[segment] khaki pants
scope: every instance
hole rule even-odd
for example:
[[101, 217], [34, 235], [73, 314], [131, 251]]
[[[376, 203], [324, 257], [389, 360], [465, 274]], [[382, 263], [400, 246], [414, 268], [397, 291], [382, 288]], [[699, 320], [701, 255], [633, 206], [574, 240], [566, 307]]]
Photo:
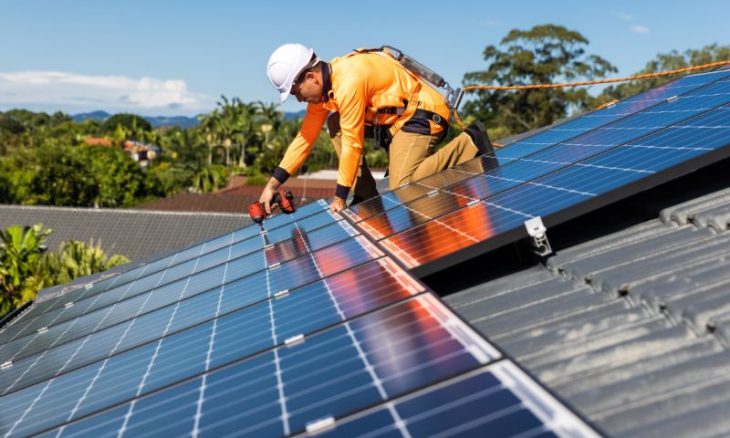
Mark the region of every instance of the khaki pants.
[[[400, 130], [392, 139], [389, 149], [389, 186], [391, 190], [416, 180], [424, 178], [474, 158], [478, 153], [478, 149], [467, 133], [462, 133], [435, 153], [433, 151], [438, 141], [438, 136], [411, 133]], [[365, 199], [378, 195], [374, 180], [363, 155], [353, 190], [353, 195]], [[339, 123], [339, 113], [332, 113], [327, 121], [328, 128], [338, 158], [340, 156], [342, 145], [342, 138]]]
[[392, 139], [389, 150], [389, 186], [391, 190], [414, 181], [424, 178], [474, 158], [478, 153], [478, 149], [467, 133], [462, 133], [435, 153], [433, 151], [439, 136], [434, 136], [405, 132], [401, 130]]

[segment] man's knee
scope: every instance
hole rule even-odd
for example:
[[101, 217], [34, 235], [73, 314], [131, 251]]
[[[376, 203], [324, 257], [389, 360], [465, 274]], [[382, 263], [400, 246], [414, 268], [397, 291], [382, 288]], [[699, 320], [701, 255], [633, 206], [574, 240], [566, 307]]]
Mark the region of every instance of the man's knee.
[[332, 139], [339, 133], [340, 129], [340, 114], [336, 112], [329, 115], [326, 122], [329, 134]]

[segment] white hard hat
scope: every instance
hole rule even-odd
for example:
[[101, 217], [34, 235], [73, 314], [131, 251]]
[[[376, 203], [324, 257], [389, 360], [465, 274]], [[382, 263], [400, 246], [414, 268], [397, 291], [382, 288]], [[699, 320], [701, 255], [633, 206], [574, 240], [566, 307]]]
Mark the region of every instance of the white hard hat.
[[267, 75], [269, 80], [272, 84], [280, 93], [280, 102], [283, 103], [290, 94], [294, 81], [301, 72], [309, 65], [314, 53], [313, 49], [307, 47], [301, 44], [284, 44], [276, 49], [270, 56], [267, 66]]

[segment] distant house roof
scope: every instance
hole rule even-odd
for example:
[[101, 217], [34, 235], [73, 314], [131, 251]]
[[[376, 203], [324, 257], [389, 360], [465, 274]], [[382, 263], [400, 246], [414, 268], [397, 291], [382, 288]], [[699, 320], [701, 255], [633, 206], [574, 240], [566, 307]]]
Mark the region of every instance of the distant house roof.
[[[249, 204], [259, 199], [263, 187], [245, 185], [245, 179], [240, 177], [233, 177], [226, 188], [210, 193], [203, 194], [193, 193], [182, 193], [143, 204], [135, 208], [143, 210], [197, 212], [213, 212], [247, 214]], [[330, 198], [334, 192], [335, 182], [328, 180], [304, 180], [297, 178], [290, 178], [283, 187], [292, 191], [296, 206], [302, 206], [322, 198]]]
[[103, 137], [88, 137], [84, 138], [84, 143], [91, 146], [100, 146], [109, 147], [113, 146], [113, 142], [111, 139]]
[[726, 436], [730, 426], [730, 299], [730, 188], [663, 210], [659, 218], [561, 250], [541, 265], [474, 286], [445, 298], [448, 304], [587, 417], [611, 436]]
[[57, 249], [62, 242], [70, 239], [99, 243], [107, 254], [121, 254], [133, 260], [144, 258], [172, 250], [182, 248], [194, 242], [210, 238], [250, 224], [250, 220], [241, 214], [203, 213], [189, 213], [110, 209], [98, 209], [34, 206], [0, 205], [0, 229], [14, 224], [29, 225], [40, 223], [54, 231], [48, 238], [49, 249]]

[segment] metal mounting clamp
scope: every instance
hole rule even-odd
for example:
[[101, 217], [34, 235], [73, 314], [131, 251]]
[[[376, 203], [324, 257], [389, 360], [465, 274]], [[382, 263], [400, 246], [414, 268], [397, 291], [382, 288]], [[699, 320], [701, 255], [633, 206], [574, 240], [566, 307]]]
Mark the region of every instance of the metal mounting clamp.
[[543, 223], [541, 217], [537, 216], [530, 219], [524, 223], [526, 229], [528, 234], [531, 238], [531, 242], [537, 255], [544, 257], [552, 253], [552, 250], [546, 234], [546, 228]]

